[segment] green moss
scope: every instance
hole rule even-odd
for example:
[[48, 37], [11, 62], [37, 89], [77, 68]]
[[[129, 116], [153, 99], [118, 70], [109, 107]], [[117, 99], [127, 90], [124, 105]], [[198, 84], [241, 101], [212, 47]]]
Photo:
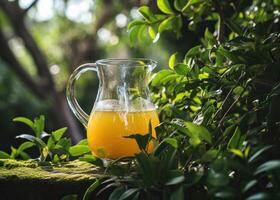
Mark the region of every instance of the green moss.
[[0, 159], [0, 163], [3, 163], [0, 166], [0, 179], [13, 180], [17, 179], [20, 180], [26, 180], [39, 182], [43, 182], [47, 181], [48, 183], [55, 182], [81, 182], [85, 181], [85, 182], [94, 180], [95, 178], [102, 177], [101, 173], [99, 169], [88, 163], [81, 161], [76, 160], [65, 163], [59, 164], [43, 163], [39, 163], [33, 160], [25, 161], [18, 161], [10, 159]]

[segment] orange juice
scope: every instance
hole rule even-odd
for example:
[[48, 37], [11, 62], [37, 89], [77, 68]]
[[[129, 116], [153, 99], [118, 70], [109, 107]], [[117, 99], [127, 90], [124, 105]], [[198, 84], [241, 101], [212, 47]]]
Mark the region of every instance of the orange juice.
[[[96, 111], [91, 114], [88, 124], [87, 131], [87, 135], [89, 146], [93, 154], [98, 157], [115, 159], [120, 157], [127, 156], [131, 156], [140, 151], [135, 140], [134, 139], [124, 138], [124, 136], [128, 136], [134, 134], [147, 134], [149, 130], [149, 121], [151, 121], [152, 127], [152, 136], [156, 137], [154, 128], [159, 124], [158, 116], [155, 110], [150, 110], [148, 111], [127, 112], [119, 111]], [[148, 149], [149, 152], [151, 152], [153, 148], [152, 143], [150, 143]]]

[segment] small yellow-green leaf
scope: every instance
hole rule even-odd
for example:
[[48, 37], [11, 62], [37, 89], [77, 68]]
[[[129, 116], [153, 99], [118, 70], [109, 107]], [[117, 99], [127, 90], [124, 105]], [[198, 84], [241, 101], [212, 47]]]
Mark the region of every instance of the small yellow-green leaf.
[[237, 149], [230, 149], [230, 153], [231, 152], [236, 155], [242, 158], [244, 158], [243, 152], [241, 150]]
[[157, 5], [160, 10], [164, 13], [169, 14], [174, 14], [174, 13], [170, 5], [168, 0], [157, 0]]
[[154, 27], [153, 26], [149, 26], [148, 29], [149, 36], [152, 37], [150, 38], [154, 40], [156, 37], [157, 32], [156, 31]]
[[166, 30], [169, 30], [173, 28], [173, 24], [175, 20], [175, 15], [174, 17], [173, 15], [169, 17], [161, 22], [159, 26], [158, 31], [160, 33]]
[[177, 52], [176, 52], [172, 54], [169, 59], [169, 67], [170, 69], [174, 69], [174, 67], [176, 60]]
[[74, 145], [76, 146], [71, 146], [69, 149], [69, 154], [70, 152], [71, 156], [79, 156], [87, 153], [91, 151], [90, 150], [88, 146], [86, 145]]
[[165, 137], [164, 142], [169, 144], [173, 147], [176, 148], [178, 148], [178, 143], [176, 139], [172, 138], [166, 138]]

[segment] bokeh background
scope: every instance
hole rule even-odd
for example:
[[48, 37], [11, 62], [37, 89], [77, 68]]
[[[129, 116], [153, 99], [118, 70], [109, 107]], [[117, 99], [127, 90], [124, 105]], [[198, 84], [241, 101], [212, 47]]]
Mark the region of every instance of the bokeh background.
[[[117, 58], [140, 57], [150, 58], [159, 62], [158, 70], [167, 66], [169, 55], [174, 52], [185, 52], [191, 47], [197, 44], [199, 36], [203, 34], [204, 28], [195, 32], [186, 32], [177, 40], [175, 35], [166, 32], [161, 36], [161, 40], [152, 45], [148, 42], [149, 37], [138, 38], [141, 42], [131, 45], [127, 30], [127, 26], [130, 21], [140, 17], [137, 11], [138, 7], [146, 4], [156, 10], [156, 1], [140, 0], [132, 0], [126, 1], [114, 0], [0, 0], [0, 149], [8, 152], [11, 144], [17, 145], [16, 135], [31, 131], [23, 126], [12, 122], [13, 117], [22, 116], [33, 118], [42, 114], [46, 116], [46, 130], [68, 126], [68, 135], [74, 143], [85, 137], [85, 131], [70, 111], [66, 102], [65, 93], [65, 86], [72, 71], [81, 64], [103, 58]], [[98, 80], [96, 74], [89, 72], [82, 76], [76, 85], [77, 98], [81, 106], [86, 112], [90, 112], [97, 92]]]

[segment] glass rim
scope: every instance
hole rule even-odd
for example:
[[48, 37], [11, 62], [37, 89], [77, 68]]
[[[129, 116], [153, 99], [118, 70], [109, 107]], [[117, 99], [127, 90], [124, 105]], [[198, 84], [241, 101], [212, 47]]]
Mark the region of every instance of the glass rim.
[[129, 68], [130, 67], [148, 66], [152, 66], [153, 69], [157, 64], [158, 62], [154, 60], [146, 58], [107, 58], [105, 59], [101, 59], [96, 61], [97, 66], [98, 65], [111, 66], [116, 66], [123, 65], [127, 67], [128, 67], [127, 65], [124, 64], [129, 64]]

